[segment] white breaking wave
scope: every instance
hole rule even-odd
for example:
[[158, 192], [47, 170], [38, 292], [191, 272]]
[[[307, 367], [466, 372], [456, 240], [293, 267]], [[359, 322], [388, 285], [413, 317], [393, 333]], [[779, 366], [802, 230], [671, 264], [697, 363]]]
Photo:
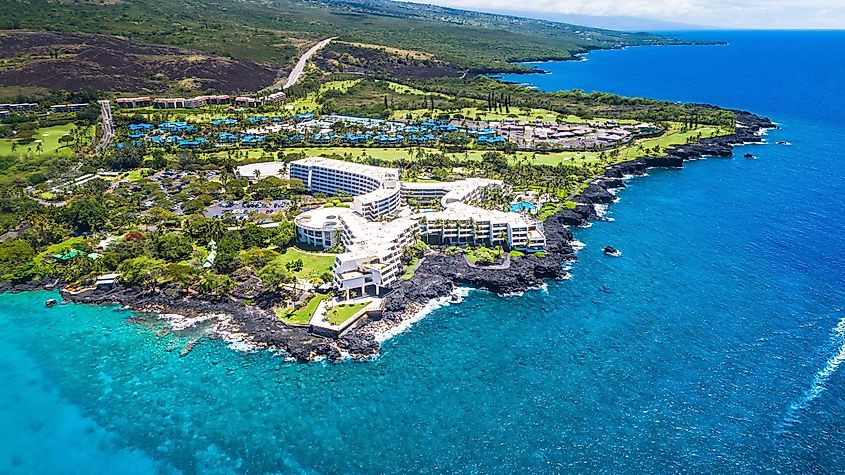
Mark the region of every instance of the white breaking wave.
[[604, 217], [608, 209], [608, 205], [606, 204], [595, 204], [594, 207], [596, 214], [600, 217]]
[[451, 295], [431, 300], [412, 316], [394, 327], [378, 333], [374, 335], [377, 342], [382, 343], [387, 340], [408, 330], [416, 323], [420, 321], [428, 315], [439, 309], [450, 305], [453, 303], [458, 303], [462, 302], [472, 289], [467, 287], [458, 287], [452, 291]]
[[801, 399], [790, 404], [783, 422], [787, 424], [797, 423], [801, 412], [805, 409], [826, 390], [828, 380], [838, 369], [845, 360], [845, 318], [842, 318], [833, 330], [832, 342], [838, 346], [837, 353], [828, 359], [824, 367], [815, 374], [812, 384]]
[[504, 298], [511, 297], [520, 297], [524, 296], [525, 292], [528, 291], [540, 291], [548, 294], [548, 284], [544, 282], [541, 285], [527, 288], [526, 291], [508, 292], [510, 293], [502, 293], [497, 295]]

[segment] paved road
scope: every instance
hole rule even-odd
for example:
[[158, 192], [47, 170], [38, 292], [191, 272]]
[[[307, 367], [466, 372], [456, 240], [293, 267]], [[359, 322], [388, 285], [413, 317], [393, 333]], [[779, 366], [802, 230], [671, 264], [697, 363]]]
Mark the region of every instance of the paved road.
[[100, 100], [99, 102], [101, 106], [101, 117], [103, 125], [103, 136], [95, 149], [95, 153], [98, 153], [107, 147], [113, 139], [114, 135], [114, 129], [110, 103], [108, 100]]
[[298, 62], [288, 77], [288, 78], [282, 89], [288, 89], [297, 83], [303, 73], [309, 59], [318, 51], [329, 44], [332, 40], [337, 39], [333, 37], [323, 40], [315, 45], [301, 56]]

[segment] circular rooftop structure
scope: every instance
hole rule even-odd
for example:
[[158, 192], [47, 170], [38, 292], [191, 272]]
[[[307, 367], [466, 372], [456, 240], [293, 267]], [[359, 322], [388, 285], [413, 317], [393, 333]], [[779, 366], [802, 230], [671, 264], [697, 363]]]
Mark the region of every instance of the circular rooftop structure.
[[313, 231], [336, 231], [342, 229], [342, 224], [339, 217], [339, 212], [348, 211], [346, 208], [328, 208], [322, 207], [302, 213], [295, 218], [295, 223], [297, 227]]

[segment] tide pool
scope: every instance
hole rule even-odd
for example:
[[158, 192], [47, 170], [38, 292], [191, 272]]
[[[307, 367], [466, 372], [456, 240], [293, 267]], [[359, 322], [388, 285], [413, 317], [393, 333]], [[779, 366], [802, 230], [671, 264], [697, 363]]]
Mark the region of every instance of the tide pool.
[[[158, 323], [113, 309], [72, 305], [44, 309], [47, 292], [0, 296], [0, 428], [0, 473], [517, 473], [596, 472], [623, 473], [781, 473], [839, 472], [845, 464], [845, 371], [845, 240], [842, 236], [845, 165], [839, 146], [845, 140], [841, 78], [845, 62], [845, 33], [708, 32], [689, 34], [696, 38], [729, 40], [729, 46], [646, 48], [593, 53], [588, 61], [544, 64], [553, 74], [518, 77], [546, 90], [575, 87], [728, 105], [771, 116], [783, 129], [769, 132], [770, 145], [738, 147], [735, 159], [710, 159], [688, 164], [683, 170], [652, 170], [648, 177], [633, 179], [607, 214], [615, 220], [576, 230], [576, 238], [586, 244], [571, 269], [572, 278], [520, 296], [501, 297], [475, 290], [460, 304], [440, 308], [385, 345], [381, 358], [369, 361], [290, 363], [268, 353], [242, 353], [216, 341], [202, 340], [188, 356], [180, 358], [180, 350], [192, 336], [157, 336]], [[601, 252], [605, 244], [619, 248], [624, 256], [612, 259]], [[741, 158], [748, 151], [759, 159]]]

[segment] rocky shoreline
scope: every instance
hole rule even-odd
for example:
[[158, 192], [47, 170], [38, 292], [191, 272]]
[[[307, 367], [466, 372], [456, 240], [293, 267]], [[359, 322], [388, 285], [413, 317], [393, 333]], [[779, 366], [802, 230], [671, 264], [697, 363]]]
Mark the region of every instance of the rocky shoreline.
[[624, 178], [645, 175], [648, 168], [665, 167], [682, 167], [684, 162], [708, 156], [731, 157], [735, 145], [764, 142], [760, 133], [775, 126], [770, 120], [747, 112], [737, 111], [737, 130], [733, 135], [704, 139], [698, 143], [671, 147], [660, 157], [645, 157], [611, 166], [572, 200], [577, 204], [573, 209], [566, 209], [544, 220], [547, 250], [542, 256], [530, 255], [510, 260], [510, 268], [493, 270], [471, 266], [462, 255], [429, 254], [410, 280], [402, 282], [388, 295], [381, 318], [366, 318], [337, 340], [311, 334], [306, 327], [285, 325], [272, 311], [273, 302], [257, 299], [249, 304], [246, 298], [235, 296], [222, 300], [208, 300], [176, 288], [162, 288], [140, 291], [136, 288], [118, 285], [108, 290], [91, 289], [76, 293], [67, 291], [61, 282], [53, 280], [0, 286], [0, 292], [14, 292], [61, 288], [63, 297], [71, 302], [100, 305], [120, 305], [134, 311], [155, 314], [183, 332], [199, 324], [211, 326], [213, 336], [231, 343], [243, 343], [246, 348], [277, 351], [292, 359], [306, 361], [322, 358], [337, 361], [346, 357], [365, 358], [377, 355], [384, 339], [415, 321], [430, 302], [457, 300], [454, 296], [458, 289], [466, 287], [485, 290], [499, 294], [511, 294], [539, 287], [549, 280], [559, 280], [568, 277], [563, 264], [576, 258], [570, 226], [583, 226], [593, 221], [602, 219], [596, 208], [612, 203], [615, 199], [611, 190], [624, 187]]
[[[503, 270], [485, 270], [469, 266], [463, 256], [429, 255], [416, 271], [413, 278], [400, 284], [389, 296], [382, 318], [382, 323], [398, 326], [415, 317], [417, 311], [432, 300], [446, 298], [460, 287], [469, 287], [504, 294], [516, 293], [539, 287], [548, 280], [559, 280], [568, 277], [562, 263], [576, 259], [570, 226], [583, 226], [602, 218], [596, 207], [610, 205], [616, 198], [611, 190], [625, 187], [625, 178], [646, 175], [648, 168], [682, 168], [684, 162], [709, 157], [731, 157], [735, 146], [743, 144], [763, 143], [762, 132], [777, 127], [770, 119], [743, 111], [735, 111], [737, 118], [737, 126], [735, 134], [704, 139], [697, 143], [669, 147], [662, 156], [640, 158], [608, 167], [604, 174], [594, 179], [584, 191], [572, 198], [576, 205], [574, 209], [565, 209], [545, 220], [544, 225], [548, 249], [543, 257], [531, 256], [511, 260], [511, 268]], [[368, 335], [368, 329], [366, 325], [350, 331], [347, 335]]]

